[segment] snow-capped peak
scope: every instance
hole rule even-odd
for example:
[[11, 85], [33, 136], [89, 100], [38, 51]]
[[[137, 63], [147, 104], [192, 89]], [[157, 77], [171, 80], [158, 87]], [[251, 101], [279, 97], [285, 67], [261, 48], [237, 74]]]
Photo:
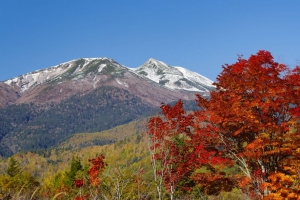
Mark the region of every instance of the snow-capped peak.
[[214, 88], [212, 84], [214, 82], [197, 73], [188, 70], [182, 67], [177, 67], [179, 66], [174, 67], [170, 66], [163, 62], [150, 58], [149, 60], [139, 67], [133, 70], [138, 74], [154, 81], [170, 89], [174, 90], [179, 89], [198, 92], [202, 92], [207, 93]]
[[[36, 85], [42, 84], [46, 82], [49, 83], [58, 84], [67, 80], [76, 80], [84, 78], [86, 75], [91, 73], [95, 75], [105, 75], [109, 74], [120, 78], [124, 72], [129, 71], [137, 75], [151, 80], [166, 88], [173, 90], [185, 90], [203, 93], [203, 95], [208, 94], [210, 90], [214, 89], [213, 82], [207, 78], [197, 73], [188, 70], [182, 67], [172, 67], [161, 61], [151, 58], [142, 65], [137, 68], [128, 68], [120, 64], [109, 58], [104, 57], [102, 58], [84, 58], [72, 60], [49, 68], [38, 70], [5, 81], [6, 84], [11, 85], [18, 86], [20, 92], [22, 93], [27, 90]], [[121, 84], [121, 78], [116, 81]]]
[[159, 65], [164, 67], [168, 67], [169, 66], [165, 63], [161, 61], [154, 59], [155, 58], [151, 58], [145, 63], [152, 63], [156, 66], [160, 66]]
[[[48, 68], [34, 71], [5, 81], [6, 84], [10, 85], [14, 85], [18, 86], [21, 93], [22, 93], [32, 87], [32, 86], [41, 84], [48, 81], [55, 80], [61, 80], [65, 78], [72, 78], [76, 79], [84, 77], [85, 74], [93, 71], [97, 73], [101, 73], [102, 69], [107, 66], [110, 65], [114, 66], [123, 70], [127, 68], [119, 64], [112, 59], [104, 57], [102, 58], [85, 58], [77, 59], [62, 63], [58, 65]], [[97, 64], [98, 68], [93, 69]]]

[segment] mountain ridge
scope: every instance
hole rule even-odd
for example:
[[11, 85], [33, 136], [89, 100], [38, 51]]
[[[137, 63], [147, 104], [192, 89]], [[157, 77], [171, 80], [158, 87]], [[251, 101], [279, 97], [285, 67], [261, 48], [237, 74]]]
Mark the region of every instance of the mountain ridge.
[[195, 98], [195, 92], [204, 96], [209, 96], [209, 91], [214, 89], [212, 81], [205, 77], [181, 67], [173, 67], [168, 65], [161, 61], [151, 58], [143, 64], [137, 68], [129, 68], [120, 64], [114, 60], [106, 57], [101, 58], [81, 58], [62, 63], [58, 65], [38, 70], [15, 77], [3, 82], [17, 92], [18, 98], [14, 98], [2, 100], [1, 107], [16, 103], [36, 103], [40, 104], [52, 102], [57, 103], [78, 93], [86, 94], [99, 87], [104, 85], [108, 85], [125, 89], [138, 96], [144, 101], [156, 106], [163, 102], [166, 103], [180, 99], [191, 100]]
[[[77, 64], [77, 66], [71, 74], [75, 76], [74, 78], [79, 78], [80, 74], [87, 70], [85, 67], [92, 67], [96, 65], [91, 66], [89, 65], [100, 63], [97, 69], [99, 73], [106, 67], [107, 63], [101, 63], [101, 61], [107, 61], [121, 69], [132, 72], [140, 76], [145, 77], [159, 84], [158, 76], [149, 76], [145, 75], [146, 71], [141, 71], [146, 68], [150, 69], [153, 65], [157, 66], [158, 71], [156, 75], [161, 75], [171, 73], [173, 73], [181, 78], [191, 78], [191, 76], [187, 76], [188, 73], [193, 75], [195, 77], [201, 77], [203, 84], [209, 87], [213, 87], [212, 84], [214, 82], [199, 74], [178, 66], [174, 67], [170, 66], [163, 62], [155, 59], [151, 58], [143, 64], [137, 68], [130, 68], [122, 65], [110, 58], [104, 57], [98, 58], [82, 58], [76, 59], [69, 61], [47, 68], [36, 70], [4, 81], [7, 85], [14, 86], [14, 87], [19, 86], [19, 92], [22, 93], [29, 89], [33, 86], [37, 84], [41, 84], [45, 82], [61, 78], [61, 76], [68, 72], [72, 70], [72, 67]], [[191, 89], [177, 87], [166, 85], [167, 88], [174, 89], [178, 89], [189, 90]], [[190, 91], [201, 91], [198, 89], [192, 88], [194, 89]]]

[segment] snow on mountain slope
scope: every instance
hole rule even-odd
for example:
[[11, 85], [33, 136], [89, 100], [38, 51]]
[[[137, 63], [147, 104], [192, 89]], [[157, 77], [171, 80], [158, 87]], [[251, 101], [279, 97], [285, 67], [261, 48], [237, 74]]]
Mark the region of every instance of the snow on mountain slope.
[[72, 61], [68, 61], [70, 62], [63, 63], [59, 65], [45, 69], [39, 70], [25, 74], [22, 75], [5, 81], [6, 84], [11, 85], [15, 85], [19, 86], [20, 90], [21, 93], [30, 88], [31, 86], [42, 83], [49, 79], [51, 79], [67, 71], [69, 66]]
[[[48, 68], [39, 70], [19, 76], [5, 81], [4, 82], [9, 85], [18, 87], [20, 92], [22, 93], [27, 90], [33, 86], [41, 84], [45, 82], [55, 81], [59, 82], [65, 79], [72, 79], [74, 80], [82, 78], [90, 72], [102, 73], [106, 73], [113, 70], [112, 68], [116, 69], [117, 67], [120, 71], [127, 70], [127, 68], [119, 64], [113, 60], [105, 57], [101, 58], [85, 58], [73, 60]], [[119, 70], [114, 70], [117, 71]]]
[[147, 79], [147, 80], [156, 82], [163, 87], [172, 90], [181, 90], [199, 92], [206, 96], [209, 94], [209, 91], [214, 89], [213, 82], [205, 77], [181, 67], [175, 67], [169, 66], [165, 63], [151, 58], [141, 66], [135, 69], [133, 68], [128, 68], [118, 63], [111, 59], [103, 57], [105, 58], [85, 58], [73, 60], [45, 69], [39, 70], [16, 77], [5, 81], [5, 83], [13, 87], [22, 93], [34, 86], [45, 83], [58, 84], [68, 80], [76, 80], [81, 79], [89, 75], [94, 77], [94, 86], [101, 78], [96, 75], [105, 75], [109, 74], [113, 76], [118, 84], [128, 87], [128, 84], [120, 79], [126, 71]]
[[198, 82], [203, 84], [209, 87], [214, 87], [212, 86], [213, 82], [213, 81], [195, 72], [190, 71], [182, 67], [176, 66], [173, 67], [177, 69], [181, 72], [182, 72], [183, 76], [195, 82]]
[[170, 89], [175, 90], [183, 90], [199, 92], [206, 93], [208, 94], [210, 90], [214, 90], [214, 86], [212, 85], [213, 81], [197, 73], [193, 72], [181, 67], [175, 67], [169, 66], [165, 63], [151, 58], [141, 66], [132, 70], [136, 73], [140, 75], [148, 78]]

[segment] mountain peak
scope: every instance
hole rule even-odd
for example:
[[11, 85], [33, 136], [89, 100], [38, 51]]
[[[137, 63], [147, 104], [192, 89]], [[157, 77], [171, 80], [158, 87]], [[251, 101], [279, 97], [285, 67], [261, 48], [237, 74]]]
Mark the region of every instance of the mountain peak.
[[147, 78], [159, 84], [172, 90], [184, 90], [198, 92], [205, 94], [203, 95], [208, 95], [210, 90], [215, 89], [212, 85], [213, 81], [209, 80], [209, 79], [194, 72], [192, 72], [182, 67], [177, 67], [170, 66], [163, 62], [152, 58], [151, 58], [142, 65], [133, 71], [138, 74]]
[[118, 74], [129, 69], [121, 65], [112, 59], [105, 57], [101, 58], [82, 58], [76, 59], [66, 62], [60, 64], [49, 68], [37, 70], [5, 81], [6, 84], [19, 88], [19, 91], [22, 93], [32, 87], [32, 86], [41, 84], [46, 82], [50, 83], [51, 82], [58, 84], [66, 80], [75, 80], [83, 78], [88, 74], [92, 73], [95, 74], [109, 74], [114, 73]]
[[[207, 96], [210, 90], [215, 89], [212, 85], [213, 82], [205, 77], [181, 67], [174, 67], [153, 58], [150, 58], [143, 64], [136, 69], [128, 68], [107, 57], [102, 57], [98, 58], [82, 58], [76, 59], [48, 68], [34, 71], [5, 81], [5, 83], [15, 88], [18, 92], [22, 93], [34, 86], [49, 82], [50, 85], [60, 84], [66, 81], [79, 80], [83, 80], [88, 76], [97, 82], [96, 79], [102, 80], [107, 79], [103, 77], [113, 77], [120, 82], [119, 78], [123, 76], [125, 72], [131, 72], [141, 77], [144, 77], [159, 84], [163, 87], [172, 90], [183, 90], [203, 93]], [[100, 76], [97, 79], [96, 76]]]
[[149, 60], [147, 61], [142, 65], [148, 64], [146, 65], [153, 65], [151, 66], [156, 67], [169, 68], [169, 66], [165, 63], [161, 61], [157, 60], [153, 58], [149, 58], [151, 59], [147, 59]]

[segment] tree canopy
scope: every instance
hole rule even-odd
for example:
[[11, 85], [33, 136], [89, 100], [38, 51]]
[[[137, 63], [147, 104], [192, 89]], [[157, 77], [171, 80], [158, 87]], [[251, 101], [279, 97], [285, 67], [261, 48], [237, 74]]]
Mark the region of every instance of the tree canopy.
[[[290, 70], [286, 65], [275, 62], [270, 52], [260, 51], [246, 59], [239, 57], [237, 62], [231, 65], [224, 65], [223, 70], [214, 84], [216, 88], [207, 99], [197, 94], [198, 110], [189, 114], [184, 111], [181, 100], [175, 106], [161, 105], [162, 115], [152, 118], [149, 122], [149, 133], [153, 142], [152, 148], [156, 150], [156, 160], [160, 160], [162, 165], [167, 165], [171, 173], [164, 173], [164, 180], [168, 183], [173, 180], [174, 188], [185, 190], [190, 190], [196, 186], [200, 187], [202, 191], [208, 194], [233, 189], [225, 186], [232, 185], [238, 187], [251, 196], [257, 198], [282, 199], [286, 198], [295, 199], [300, 197], [299, 183], [300, 135], [299, 129], [300, 105], [300, 67]], [[227, 166], [231, 166], [235, 164], [239, 168], [239, 172], [232, 176], [222, 170]], [[204, 166], [208, 170], [204, 173], [200, 171]], [[169, 176], [173, 174], [173, 178]]]

